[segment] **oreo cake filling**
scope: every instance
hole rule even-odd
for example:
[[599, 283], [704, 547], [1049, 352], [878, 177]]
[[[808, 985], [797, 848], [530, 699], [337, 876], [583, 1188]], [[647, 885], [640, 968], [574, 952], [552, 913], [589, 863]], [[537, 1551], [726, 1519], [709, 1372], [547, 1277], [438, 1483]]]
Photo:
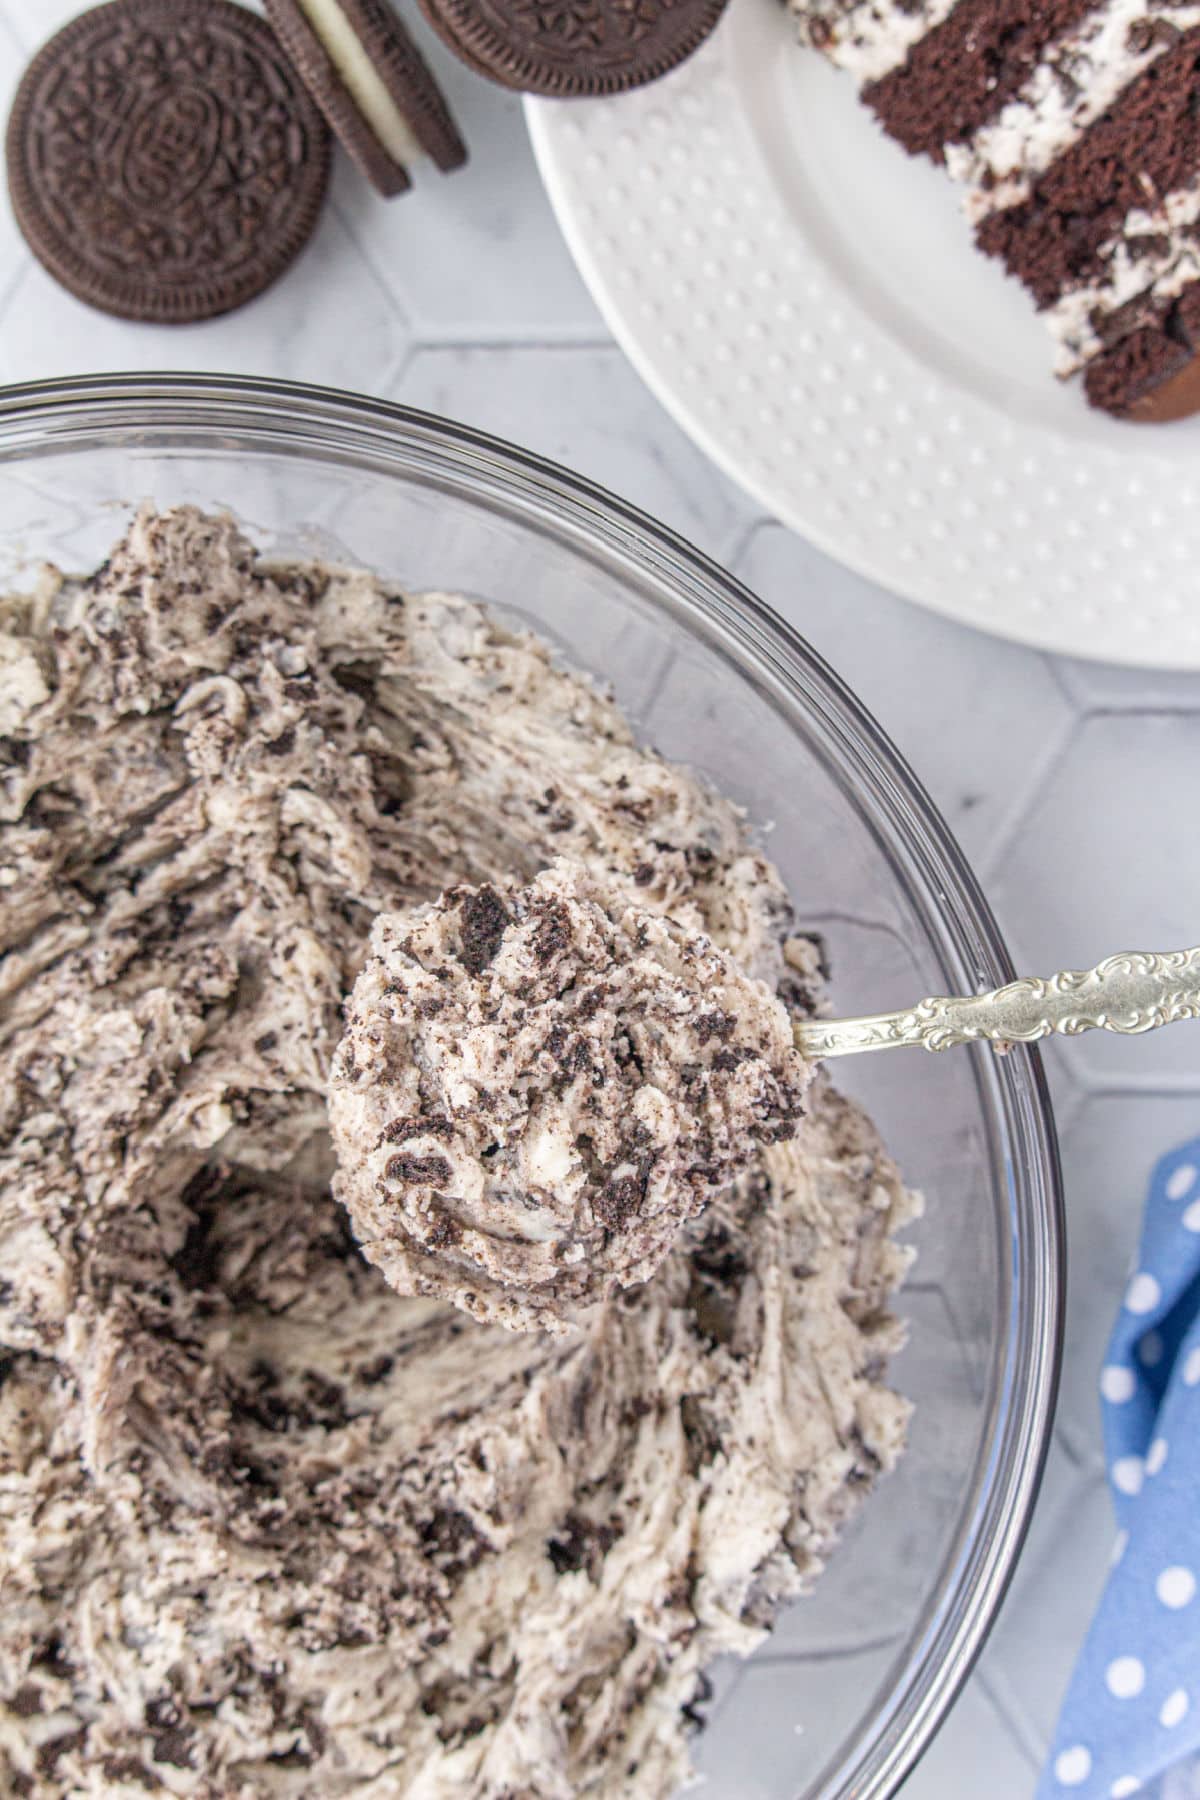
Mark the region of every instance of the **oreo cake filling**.
[[780, 998], [705, 937], [635, 904], [628, 889], [562, 857], [529, 883], [450, 888], [433, 907], [379, 916], [372, 933], [370, 958], [347, 1004], [347, 1030], [331, 1069], [330, 1124], [340, 1166], [334, 1192], [348, 1209], [364, 1251], [400, 1293], [445, 1298], [479, 1319], [523, 1329], [567, 1330], [584, 1306], [651, 1277], [678, 1239], [680, 1228], [748, 1168], [759, 1146], [795, 1137], [811, 1069], [795, 1048], [792, 1022]]
[[850, 72], [886, 130], [909, 150], [941, 162], [959, 185], [978, 243], [1029, 289], [1054, 339], [1059, 375], [1081, 374], [1090, 403], [1120, 416], [1162, 420], [1180, 416], [1200, 402], [1200, 381], [1190, 373], [1200, 322], [1200, 9], [1195, 0], [1047, 0], [808, 0], [788, 0], [804, 39]]
[[[49, 576], [35, 596], [0, 602], [0, 1668], [0, 1792], [42, 1800], [86, 1792], [231, 1800], [348, 1795], [548, 1799], [669, 1795], [688, 1772], [685, 1711], [712, 1656], [755, 1648], [780, 1603], [814, 1581], [845, 1519], [902, 1447], [907, 1407], [884, 1380], [902, 1333], [889, 1304], [908, 1259], [892, 1235], [915, 1210], [868, 1121], [819, 1074], [805, 1089], [797, 1135], [764, 1131], [741, 1176], [716, 1192], [647, 1281], [600, 1300], [561, 1336], [488, 1327], [436, 1299], [400, 1296], [362, 1254], [335, 1196], [327, 1109], [331, 1062], [376, 917], [405, 915], [463, 886], [502, 895], [562, 854], [651, 915], [703, 935], [786, 1007], [806, 1007], [819, 983], [814, 946], [796, 931], [780, 879], [727, 801], [638, 745], [612, 702], [464, 598], [401, 594], [368, 575], [312, 565], [265, 566], [231, 522], [184, 510], [142, 517], [90, 580]], [[441, 1139], [425, 1118], [421, 1178], [441, 1188]]]

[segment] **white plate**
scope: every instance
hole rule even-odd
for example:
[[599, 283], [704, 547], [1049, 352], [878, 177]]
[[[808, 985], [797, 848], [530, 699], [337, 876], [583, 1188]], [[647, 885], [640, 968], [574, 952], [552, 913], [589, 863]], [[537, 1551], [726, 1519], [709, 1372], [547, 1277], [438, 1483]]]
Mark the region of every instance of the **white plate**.
[[1058, 384], [1051, 371], [1050, 341], [1022, 290], [975, 250], [948, 178], [887, 140], [844, 76], [798, 45], [779, 0], [734, 0], [718, 31], [696, 56], [662, 81], [614, 100], [525, 103], [538, 164], [569, 245], [612, 331], [650, 386], [697, 442], [768, 510], [853, 568], [938, 611], [1005, 636], [1068, 654], [1163, 667], [1200, 669], [1200, 419], [1159, 427], [1124, 425], [1088, 410], [1078, 384]]

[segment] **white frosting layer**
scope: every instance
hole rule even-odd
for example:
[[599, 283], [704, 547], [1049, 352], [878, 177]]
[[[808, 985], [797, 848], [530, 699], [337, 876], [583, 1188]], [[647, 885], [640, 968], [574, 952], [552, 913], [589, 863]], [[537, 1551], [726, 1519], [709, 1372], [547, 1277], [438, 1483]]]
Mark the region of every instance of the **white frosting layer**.
[[966, 143], [947, 147], [946, 168], [966, 189], [964, 204], [968, 217], [976, 224], [988, 213], [1019, 203], [1028, 196], [1034, 179], [1082, 135], [1138, 76], [1171, 46], [1161, 40], [1140, 51], [1130, 47], [1130, 30], [1136, 25], [1166, 22], [1182, 33], [1200, 24], [1200, 4], [1146, 6], [1145, 0], [1110, 0], [1048, 49], [1020, 93]]
[[[1174, 299], [1189, 283], [1200, 278], [1200, 248], [1189, 230], [1200, 220], [1200, 180], [1166, 197], [1154, 210], [1134, 209], [1126, 216], [1121, 229], [1101, 250], [1105, 273], [1095, 281], [1073, 289], [1043, 315], [1057, 343], [1056, 369], [1061, 376], [1071, 375], [1104, 347], [1091, 322], [1096, 313], [1110, 314], [1140, 295], [1155, 301]], [[1149, 237], [1166, 239], [1163, 249], [1135, 255], [1134, 244]]]
[[957, 0], [925, 0], [904, 9], [884, 0], [789, 0], [789, 8], [799, 21], [801, 40], [821, 50], [833, 63], [849, 72], [862, 87], [876, 81], [904, 63], [911, 46], [948, 18]]

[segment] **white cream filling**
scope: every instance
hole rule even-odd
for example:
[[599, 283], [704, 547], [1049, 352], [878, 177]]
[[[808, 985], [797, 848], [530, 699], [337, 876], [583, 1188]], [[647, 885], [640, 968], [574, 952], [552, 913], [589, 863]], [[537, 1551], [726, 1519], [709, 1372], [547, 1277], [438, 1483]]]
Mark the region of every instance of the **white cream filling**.
[[[1170, 194], [1154, 210], [1134, 209], [1126, 216], [1119, 233], [1114, 235], [1100, 252], [1105, 265], [1103, 275], [1087, 285], [1074, 288], [1042, 314], [1057, 343], [1056, 371], [1067, 377], [1102, 350], [1103, 342], [1090, 321], [1094, 311], [1109, 314], [1140, 295], [1163, 301], [1174, 297], [1192, 281], [1200, 278], [1200, 244], [1179, 234], [1200, 220], [1200, 181]], [[1151, 235], [1166, 237], [1166, 247], [1155, 253], [1135, 256], [1127, 239]]]
[[964, 204], [969, 219], [976, 224], [988, 214], [1021, 202], [1028, 196], [1034, 180], [1098, 118], [1140, 74], [1171, 46], [1158, 42], [1139, 52], [1129, 49], [1128, 34], [1133, 24], [1165, 20], [1182, 32], [1200, 24], [1200, 4], [1147, 5], [1145, 0], [1110, 0], [1046, 51], [1022, 91], [966, 143], [946, 147], [946, 168], [966, 189]]
[[798, 17], [804, 41], [813, 42], [811, 23], [816, 20], [833, 35], [817, 46], [829, 60], [852, 75], [861, 86], [877, 81], [904, 62], [911, 46], [948, 18], [957, 0], [929, 0], [909, 13], [881, 0], [849, 5], [807, 3], [803, 0], [790, 0], [790, 10]]
[[378, 73], [338, 0], [299, 0], [299, 4], [329, 55], [340, 78], [376, 137], [393, 160], [403, 166], [424, 156], [422, 148]]

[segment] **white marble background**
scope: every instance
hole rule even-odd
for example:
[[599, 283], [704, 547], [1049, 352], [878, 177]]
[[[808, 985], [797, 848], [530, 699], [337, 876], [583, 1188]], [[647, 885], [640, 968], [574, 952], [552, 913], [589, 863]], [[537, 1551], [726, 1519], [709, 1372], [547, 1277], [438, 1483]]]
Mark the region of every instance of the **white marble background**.
[[[1170, 947], [1197, 942], [1200, 848], [1191, 783], [1200, 764], [1200, 677], [1135, 673], [1044, 656], [983, 637], [924, 613], [843, 569], [764, 516], [687, 442], [615, 349], [563, 247], [533, 166], [518, 102], [430, 48], [472, 152], [470, 167], [450, 180], [426, 174], [413, 194], [390, 204], [378, 201], [342, 157], [315, 242], [275, 290], [229, 319], [182, 329], [131, 326], [92, 314], [57, 287], [27, 253], [4, 202], [0, 202], [0, 382], [109, 370], [178, 368], [292, 377], [366, 391], [457, 417], [546, 454], [628, 496], [723, 561], [804, 632], [878, 715], [945, 813], [983, 880], [1018, 966], [1035, 972], [1090, 963], [1118, 947]], [[1092, 1035], [1047, 1052], [1063, 1145], [1071, 1258], [1065, 1376], [1048, 1472], [1025, 1555], [988, 1650], [940, 1737], [905, 1789], [906, 1800], [1016, 1800], [1031, 1793], [1073, 1657], [1103, 1579], [1114, 1530], [1105, 1485], [1095, 1377], [1136, 1234], [1145, 1177], [1158, 1154], [1200, 1127], [1200, 1027], [1184, 1026], [1131, 1043]], [[72, 0], [0, 0], [0, 103], [4, 107], [30, 51], [79, 8]]]

